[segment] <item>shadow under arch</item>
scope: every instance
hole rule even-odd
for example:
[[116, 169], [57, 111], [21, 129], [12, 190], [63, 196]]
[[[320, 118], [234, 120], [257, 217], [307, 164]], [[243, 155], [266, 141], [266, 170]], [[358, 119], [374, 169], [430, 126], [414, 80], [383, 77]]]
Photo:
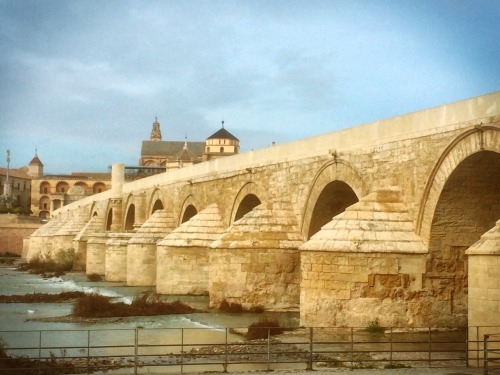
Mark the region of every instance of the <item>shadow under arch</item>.
[[125, 223], [124, 227], [125, 231], [130, 231], [134, 229], [135, 219], [135, 203], [134, 205], [133, 203], [129, 205], [126, 212]]
[[[455, 327], [467, 326], [470, 309], [468, 298], [469, 266], [466, 250], [479, 239], [481, 235], [489, 230], [500, 216], [500, 207], [497, 200], [500, 195], [500, 133], [500, 127], [491, 125], [480, 125], [465, 131], [454, 138], [440, 155], [429, 176], [421, 198], [416, 224], [416, 232], [427, 242], [428, 250], [425, 279], [429, 281], [426, 292], [434, 300], [430, 307], [437, 306], [441, 308], [428, 311], [429, 316], [435, 317], [433, 324]], [[448, 281], [438, 286], [433, 282], [434, 279]]]
[[416, 233], [427, 241], [429, 240], [436, 207], [444, 187], [446, 183], [452, 174], [465, 159], [474, 154], [484, 151], [491, 151], [496, 153], [500, 153], [500, 127], [489, 125], [484, 126], [477, 126], [464, 132], [455, 138], [446, 148], [440, 156], [437, 161], [427, 180], [422, 196], [416, 221]]
[[254, 208], [259, 205], [263, 201], [259, 198], [259, 194], [256, 183], [251, 182], [246, 182], [242, 187], [237, 194], [232, 206], [230, 220], [229, 225], [236, 221], [240, 219]]
[[180, 213], [178, 222], [178, 226], [183, 223], [187, 221], [197, 214], [199, 212], [198, 211], [195, 204], [194, 198], [190, 193], [184, 200]]
[[163, 202], [164, 200], [160, 189], [156, 188], [151, 195], [151, 197], [148, 206], [148, 210], [147, 212], [149, 213], [148, 218], [156, 211], [160, 209], [164, 209], [165, 207]]
[[319, 170], [312, 181], [306, 201], [302, 217], [302, 223], [301, 232], [305, 241], [309, 239], [311, 235], [315, 233], [325, 224], [330, 221], [336, 215], [342, 212], [349, 206], [359, 201], [359, 198], [365, 196], [367, 193], [364, 183], [359, 173], [349, 164], [342, 160], [336, 159], [324, 164]]

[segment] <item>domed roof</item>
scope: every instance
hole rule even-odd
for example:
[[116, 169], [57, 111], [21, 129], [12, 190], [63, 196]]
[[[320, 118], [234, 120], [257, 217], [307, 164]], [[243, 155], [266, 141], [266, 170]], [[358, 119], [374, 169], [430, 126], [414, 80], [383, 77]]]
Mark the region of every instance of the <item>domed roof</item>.
[[222, 128], [207, 138], [207, 140], [210, 139], [228, 139], [232, 140], [239, 141], [237, 138], [224, 128], [224, 121], [222, 121]]

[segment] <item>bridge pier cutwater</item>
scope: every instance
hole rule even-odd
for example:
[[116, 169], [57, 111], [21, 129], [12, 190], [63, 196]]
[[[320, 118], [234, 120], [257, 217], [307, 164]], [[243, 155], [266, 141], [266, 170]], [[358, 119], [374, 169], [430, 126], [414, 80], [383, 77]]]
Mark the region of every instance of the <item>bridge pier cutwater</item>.
[[[489, 269], [484, 275], [485, 255], [466, 251], [479, 241], [489, 264], [499, 260], [498, 242], [483, 239], [500, 218], [500, 91], [481, 96], [314, 137], [207, 162], [126, 183], [122, 164], [113, 165], [112, 190], [74, 202], [55, 211], [51, 220], [31, 236], [26, 251], [28, 260], [39, 254], [56, 252], [72, 243], [77, 247], [79, 269], [104, 274], [115, 267], [121, 270], [120, 280], [132, 285], [156, 285], [159, 293], [208, 293], [214, 308], [224, 300], [241, 303], [246, 307], [261, 305], [268, 309], [299, 309], [302, 325], [365, 325], [378, 319], [381, 325], [448, 327], [478, 326], [500, 321], [500, 285], [497, 281], [498, 273]], [[481, 315], [470, 306], [480, 294], [489, 298], [481, 300]], [[106, 256], [118, 240], [121, 256]]]

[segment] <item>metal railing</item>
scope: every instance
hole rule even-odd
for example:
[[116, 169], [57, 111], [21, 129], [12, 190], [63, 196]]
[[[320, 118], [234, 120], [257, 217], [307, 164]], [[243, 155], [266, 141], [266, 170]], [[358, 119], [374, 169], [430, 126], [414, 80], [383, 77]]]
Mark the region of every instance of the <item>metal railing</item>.
[[445, 367], [464, 367], [470, 364], [480, 366], [483, 353], [485, 373], [493, 373], [494, 356], [500, 352], [492, 347], [492, 338], [500, 335], [488, 335], [483, 340], [474, 335], [480, 332], [479, 327], [455, 330], [427, 328], [402, 329], [390, 328], [374, 330], [363, 328], [288, 328], [277, 337], [272, 335], [274, 328], [263, 328], [263, 339], [247, 340], [240, 334], [247, 329], [215, 328], [138, 328], [133, 329], [4, 331], [0, 331], [0, 336], [4, 344], [3, 355], [0, 355], [0, 373], [33, 374], [92, 373], [96, 371], [107, 371], [120, 368], [129, 368], [131, 373], [171, 373], [219, 371], [294, 369], [313, 370], [321, 368], [345, 367], [350, 369], [363, 368]]
[[500, 334], [484, 334], [484, 375], [493, 374], [500, 374]]

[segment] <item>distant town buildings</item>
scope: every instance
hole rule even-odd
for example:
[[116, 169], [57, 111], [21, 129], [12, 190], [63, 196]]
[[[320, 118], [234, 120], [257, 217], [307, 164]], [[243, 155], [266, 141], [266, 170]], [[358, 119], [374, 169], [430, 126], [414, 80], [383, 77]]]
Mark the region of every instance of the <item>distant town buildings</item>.
[[[69, 175], [44, 175], [44, 166], [35, 150], [35, 155], [27, 166], [19, 169], [0, 168], [0, 193], [15, 196], [19, 213], [30, 213], [43, 219], [49, 218], [53, 211], [63, 206], [88, 196], [102, 192], [111, 188], [111, 173], [73, 172]], [[224, 128], [224, 122], [219, 130], [203, 141], [170, 141], [163, 141], [159, 121], [155, 118], [149, 140], [142, 141], [141, 154], [139, 161], [139, 166], [129, 166], [125, 168], [126, 180], [133, 180], [151, 175], [185, 167], [206, 161], [239, 153], [239, 140]]]
[[184, 142], [180, 141], [163, 141], [159, 121], [155, 118], [152, 129], [150, 139], [142, 141], [141, 153], [141, 157], [139, 161], [139, 166], [164, 166], [166, 170], [176, 169], [188, 166], [202, 162], [239, 153], [239, 140], [224, 128], [224, 123], [222, 120], [222, 127], [204, 141], [189, 141], [185, 138]]

